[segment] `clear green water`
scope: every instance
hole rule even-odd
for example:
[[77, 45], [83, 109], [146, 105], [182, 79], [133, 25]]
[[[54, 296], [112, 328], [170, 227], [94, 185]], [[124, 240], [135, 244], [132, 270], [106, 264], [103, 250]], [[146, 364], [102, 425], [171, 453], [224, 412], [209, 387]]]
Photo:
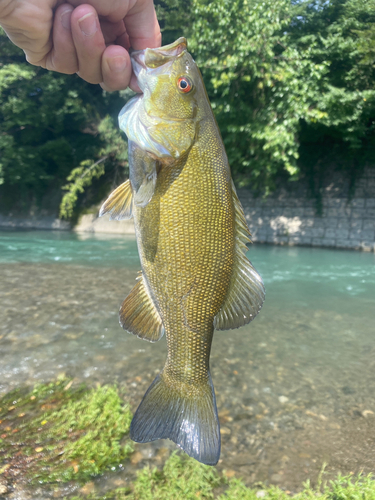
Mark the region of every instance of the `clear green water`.
[[[299, 487], [304, 480], [316, 477], [323, 463], [327, 461], [329, 473], [374, 472], [375, 458], [375, 254], [304, 248], [253, 245], [247, 254], [264, 279], [267, 294], [264, 307], [253, 323], [238, 330], [215, 333], [211, 359], [211, 369], [223, 431], [220, 467], [244, 477], [247, 482], [268, 481], [292, 490]], [[114, 382], [126, 384], [134, 410], [155, 375], [163, 366], [166, 353], [165, 340], [151, 345], [126, 333], [118, 325], [117, 310], [134, 284], [139, 266], [135, 237], [95, 236], [85, 237], [63, 232], [0, 232], [0, 392], [20, 384], [50, 380], [62, 372], [90, 384]], [[151, 444], [137, 445], [140, 459], [134, 467], [159, 464], [175, 446], [167, 441], [157, 441]], [[104, 490], [115, 480], [110, 474], [97, 481]]]
[[86, 236], [64, 231], [25, 231], [21, 232], [7, 231], [0, 231], [0, 264], [15, 263], [51, 263], [72, 264], [108, 267], [119, 267], [123, 265], [138, 265], [139, 261], [137, 251], [135, 237], [130, 236], [126, 238], [106, 235]]
[[[262, 276], [267, 288], [267, 298], [276, 296], [281, 307], [325, 307], [345, 311], [353, 306], [353, 302], [366, 313], [375, 303], [375, 254], [311, 248], [270, 246], [266, 245], [257, 245], [252, 247], [249, 256]], [[88, 236], [65, 232], [48, 232], [44, 231], [27, 232], [10, 232], [0, 232], [0, 264], [15, 263], [54, 263], [117, 268], [121, 269], [125, 266], [131, 269], [140, 267], [135, 238], [131, 236], [100, 235]]]

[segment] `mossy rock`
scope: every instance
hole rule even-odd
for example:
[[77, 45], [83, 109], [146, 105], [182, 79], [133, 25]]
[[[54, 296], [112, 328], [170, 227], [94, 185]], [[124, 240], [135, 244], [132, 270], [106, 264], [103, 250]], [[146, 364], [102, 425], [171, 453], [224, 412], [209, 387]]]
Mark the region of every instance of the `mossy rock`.
[[339, 476], [336, 480], [325, 482], [323, 470], [320, 476], [316, 488], [312, 488], [308, 482], [303, 485], [302, 491], [293, 495], [275, 486], [267, 486], [259, 483], [257, 487], [249, 488], [238, 478], [227, 479], [224, 475], [219, 474], [215, 468], [203, 465], [190, 458], [174, 453], [167, 461], [162, 470], [154, 469], [147, 467], [138, 472], [137, 479], [127, 488], [118, 488], [101, 495], [91, 494], [87, 496], [73, 496], [68, 500], [210, 500], [353, 500], [375, 500], [375, 482], [372, 476], [345, 477]]
[[75, 387], [72, 381], [64, 378], [48, 384], [40, 384], [32, 389], [28, 388], [17, 389], [0, 398], [0, 476], [10, 482], [24, 478], [36, 483], [66, 482], [72, 480], [83, 482], [111, 467], [119, 465], [133, 451], [128, 435], [132, 415], [128, 404], [124, 404], [116, 387], [106, 386], [90, 389], [82, 385]]

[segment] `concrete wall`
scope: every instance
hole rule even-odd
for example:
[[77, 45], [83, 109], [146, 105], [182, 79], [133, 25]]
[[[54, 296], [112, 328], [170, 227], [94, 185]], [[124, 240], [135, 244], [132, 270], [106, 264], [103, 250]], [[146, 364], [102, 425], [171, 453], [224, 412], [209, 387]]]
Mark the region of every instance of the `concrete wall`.
[[74, 231], [82, 233], [101, 233], [124, 234], [134, 234], [134, 224], [132, 219], [130, 220], [116, 221], [118, 220], [109, 220], [109, 215], [106, 215], [100, 218], [99, 218], [93, 214], [87, 214], [80, 217], [78, 224], [74, 227]]
[[277, 244], [294, 245], [302, 245], [357, 249], [368, 251], [375, 251], [375, 168], [365, 170], [363, 177], [356, 182], [353, 196], [349, 202], [349, 181], [342, 176], [336, 174], [325, 182], [322, 191], [323, 210], [321, 217], [316, 214], [316, 201], [311, 199], [308, 187], [305, 182], [291, 183], [287, 187], [282, 187], [266, 199], [255, 198], [249, 190], [239, 190], [238, 194], [243, 205], [247, 221], [253, 236], [253, 241]]
[[57, 218], [53, 216], [36, 216], [22, 217], [10, 215], [0, 215], [0, 228], [9, 229], [17, 229], [50, 230], [67, 230], [71, 229], [71, 224], [68, 222]]
[[[335, 172], [326, 181], [322, 190], [323, 211], [321, 217], [316, 214], [316, 200], [311, 198], [309, 189], [304, 181], [290, 183], [280, 188], [267, 199], [255, 198], [250, 190], [243, 189], [238, 191], [254, 241], [274, 244], [320, 246], [375, 251], [375, 168], [368, 168], [356, 183], [353, 197], [349, 198], [349, 180]], [[134, 233], [133, 221], [109, 221], [107, 215], [99, 220], [93, 213], [82, 216], [74, 231], [89, 233], [110, 233], [125, 234]], [[0, 227], [34, 229], [70, 229], [69, 223], [52, 217], [40, 217], [20, 218], [0, 215]]]

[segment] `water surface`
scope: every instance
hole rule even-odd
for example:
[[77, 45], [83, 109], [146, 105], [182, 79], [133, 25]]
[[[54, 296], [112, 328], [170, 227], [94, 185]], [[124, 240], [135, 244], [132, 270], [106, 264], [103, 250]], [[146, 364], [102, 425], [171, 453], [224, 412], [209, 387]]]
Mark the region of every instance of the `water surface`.
[[[308, 478], [314, 480], [326, 461], [328, 473], [373, 472], [375, 460], [375, 402], [374, 398], [375, 338], [375, 254], [322, 249], [253, 245], [247, 254], [263, 277], [267, 292], [265, 306], [253, 323], [238, 330], [215, 333], [211, 361], [211, 370], [216, 392], [222, 431], [222, 453], [219, 467], [244, 478], [248, 484], [258, 481], [271, 482], [294, 492]], [[119, 328], [117, 313], [122, 301], [134, 285], [139, 265], [135, 239], [131, 236], [80, 236], [63, 232], [8, 232], [0, 232], [0, 393], [24, 383], [46, 382], [63, 373], [92, 385], [98, 382], [126, 385], [131, 403], [135, 410], [148, 386], [164, 364], [166, 353], [165, 339], [153, 345], [133, 337]], [[160, 465], [175, 446], [168, 441], [157, 441], [150, 444], [136, 445], [137, 457], [132, 466]], [[127, 480], [124, 472], [96, 479], [97, 487], [104, 489]]]

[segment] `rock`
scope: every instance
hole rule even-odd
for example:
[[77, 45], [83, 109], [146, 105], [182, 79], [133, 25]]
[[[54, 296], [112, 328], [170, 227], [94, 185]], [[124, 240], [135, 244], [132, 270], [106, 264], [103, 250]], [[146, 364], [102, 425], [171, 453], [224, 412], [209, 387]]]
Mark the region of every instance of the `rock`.
[[235, 414], [234, 420], [237, 422], [243, 420], [247, 420], [252, 418], [253, 414], [254, 413], [247, 412], [243, 412], [236, 415]]
[[224, 473], [227, 478], [231, 478], [235, 476], [236, 472], [233, 470], [225, 470]]
[[132, 455], [130, 460], [133, 465], [136, 465], [144, 458], [141, 452], [137, 451], [139, 452], [136, 452]]
[[118, 478], [114, 480], [113, 483], [116, 487], [117, 488], [121, 487], [125, 487], [127, 484], [127, 483], [124, 479]]
[[229, 428], [225, 427], [221, 427], [220, 430], [220, 434], [225, 435], [229, 435], [231, 434], [231, 430]]
[[250, 465], [254, 463], [254, 457], [247, 453], [237, 453], [231, 460], [231, 464], [237, 466], [246, 466]]
[[283, 477], [279, 474], [272, 474], [270, 478], [271, 482], [276, 483], [280, 482], [282, 478]]
[[339, 429], [342, 427], [337, 423], [330, 423], [328, 426], [329, 428], [334, 429]]
[[80, 490], [81, 493], [85, 495], [88, 495], [93, 493], [95, 489], [95, 485], [93, 481], [86, 483]]
[[264, 498], [266, 495], [266, 491], [264, 490], [260, 490], [256, 493], [256, 497], [259, 498]]
[[106, 233], [129, 234], [134, 234], [134, 224], [132, 220], [116, 221], [109, 221], [109, 216], [107, 215], [102, 218], [98, 218], [95, 214], [85, 214], [80, 217], [77, 225], [74, 227], [74, 231], [78, 232], [95, 233]]
[[309, 410], [306, 410], [305, 413], [306, 415], [318, 418], [323, 421], [327, 421], [328, 419], [325, 415], [321, 414], [319, 414], [319, 415]]
[[163, 461], [167, 459], [170, 452], [170, 450], [169, 449], [165, 447], [161, 447], [158, 451], [155, 458], [160, 461]]
[[342, 392], [346, 395], [350, 395], [355, 393], [356, 392], [355, 389], [352, 388], [348, 386], [344, 386], [343, 388], [342, 386]]
[[0, 495], [2, 495], [8, 493], [8, 489], [6, 485], [0, 483]]
[[362, 416], [366, 418], [369, 416], [375, 415], [374, 414], [374, 412], [370, 410], [365, 410], [361, 412]]
[[231, 416], [230, 415], [230, 411], [227, 409], [223, 409], [225, 410], [220, 411], [218, 415], [219, 419], [219, 422], [222, 424], [233, 421], [233, 417]]
[[279, 399], [278, 397], [280, 403], [283, 404], [284, 404], [289, 401], [289, 398], [285, 396], [281, 395], [280, 397], [279, 395]]
[[142, 445], [144, 446], [140, 447], [140, 452], [141, 452], [144, 459], [150, 459], [154, 457], [156, 452], [156, 450], [153, 444], [149, 443], [149, 446]]

